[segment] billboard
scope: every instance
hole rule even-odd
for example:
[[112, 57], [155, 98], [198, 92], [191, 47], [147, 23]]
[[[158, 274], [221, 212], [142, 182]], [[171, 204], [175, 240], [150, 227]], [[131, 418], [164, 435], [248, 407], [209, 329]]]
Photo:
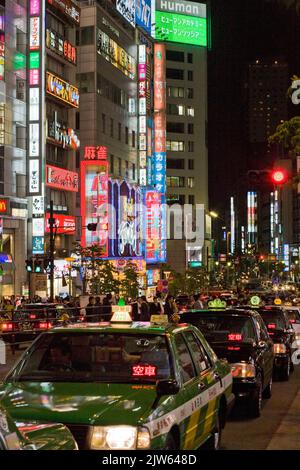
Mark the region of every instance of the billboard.
[[47, 71], [46, 74], [46, 92], [50, 95], [56, 98], [73, 107], [78, 108], [79, 106], [79, 91], [77, 87], [72, 85], [64, 80], [53, 74]]
[[[54, 214], [53, 217], [55, 220], [54, 229], [56, 234], [62, 234], [73, 235], [75, 234], [76, 226], [75, 217], [73, 216], [58, 214]], [[45, 233], [50, 233], [50, 227], [49, 223], [50, 213], [46, 213], [45, 218]]]
[[46, 165], [46, 186], [67, 191], [78, 192], [79, 187], [78, 176], [76, 172], [65, 170], [61, 168], [49, 165]]
[[66, 17], [77, 25], [79, 25], [80, 21], [80, 8], [71, 0], [48, 0], [48, 3], [65, 15]]
[[[83, 247], [97, 245], [103, 248], [103, 257], [108, 257], [108, 164], [107, 160], [87, 160], [81, 161], [81, 203], [82, 231], [81, 244]], [[92, 231], [87, 230], [88, 223], [97, 223], [96, 230]]]
[[136, 8], [135, 12], [136, 18], [136, 25], [140, 27], [146, 31], [150, 36], [151, 34], [151, 27], [152, 9], [151, 0], [136, 0]]
[[165, 207], [164, 208], [165, 197], [157, 191], [153, 190], [147, 190], [145, 193], [146, 221], [145, 226], [145, 238], [146, 242], [145, 253], [145, 258], [148, 263], [166, 262], [166, 244]]
[[135, 79], [136, 75], [136, 62], [134, 58], [124, 49], [107, 34], [101, 30], [97, 28], [97, 53], [104, 57], [107, 61], [120, 70], [127, 76], [132, 79]]
[[156, 0], [155, 17], [155, 21], [153, 21], [152, 35], [155, 39], [168, 42], [196, 45], [206, 47], [207, 45], [207, 20], [206, 5], [198, 3], [181, 0]]
[[135, 27], [135, 7], [136, 9], [135, 2], [137, 0], [116, 0], [116, 8], [119, 13], [134, 27]]
[[166, 188], [166, 87], [165, 64], [165, 46], [161, 44], [155, 44], [154, 49], [154, 151], [152, 167], [153, 170], [152, 175], [152, 183], [158, 191], [164, 193]]

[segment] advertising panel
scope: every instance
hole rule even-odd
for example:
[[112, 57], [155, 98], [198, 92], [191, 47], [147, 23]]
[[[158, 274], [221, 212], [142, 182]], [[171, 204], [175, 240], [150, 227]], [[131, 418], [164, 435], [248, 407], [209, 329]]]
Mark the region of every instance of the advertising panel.
[[129, 54], [120, 46], [104, 32], [97, 28], [97, 53], [104, 57], [107, 61], [120, 70], [127, 76], [132, 79], [135, 79], [136, 75], [136, 62], [134, 58]]
[[116, 0], [116, 8], [123, 17], [134, 27], [135, 27], [135, 0]]
[[248, 243], [255, 243], [256, 241], [257, 227], [257, 192], [253, 191], [248, 191], [247, 194], [247, 225], [248, 239]]
[[48, 3], [58, 10], [63, 13], [66, 17], [77, 25], [79, 25], [80, 21], [80, 8], [71, 1], [73, 0], [48, 0]]
[[3, 214], [9, 214], [10, 212], [10, 206], [9, 199], [5, 198], [1, 198], [0, 201], [0, 213]]
[[79, 186], [78, 178], [78, 174], [75, 172], [67, 170], [57, 167], [49, 165], [46, 165], [46, 186], [67, 191], [78, 192]]
[[51, 30], [47, 28], [46, 31], [46, 47], [47, 47], [73, 64], [76, 65], [77, 61], [77, 50], [75, 46], [61, 36], [55, 31]]
[[30, 20], [30, 27], [29, 42], [29, 46], [30, 50], [32, 50], [39, 49], [40, 45], [40, 21], [39, 17], [31, 17]]
[[155, 39], [170, 42], [195, 45], [206, 47], [207, 45], [207, 20], [203, 18], [197, 18], [185, 15], [178, 14], [158, 11], [156, 11], [155, 32]]
[[40, 172], [39, 159], [30, 159], [29, 162], [29, 193], [32, 194], [39, 193], [40, 189]]
[[136, 0], [136, 25], [141, 27], [143, 29], [150, 35], [151, 35], [151, 17], [152, 19], [151, 10], [151, 0]]
[[[81, 162], [81, 203], [82, 231], [81, 244], [83, 247], [97, 245], [103, 248], [103, 257], [108, 257], [108, 164], [107, 160], [85, 160]], [[87, 230], [88, 223], [97, 223], [96, 230], [92, 231]]]
[[[74, 216], [65, 215], [59, 214], [54, 214], [53, 216], [55, 220], [54, 227], [54, 229], [55, 233], [60, 234], [74, 235], [76, 230], [76, 221]], [[50, 227], [49, 223], [50, 213], [46, 213], [45, 218], [45, 231], [46, 233], [50, 233]]]
[[48, 94], [60, 100], [73, 107], [78, 108], [79, 106], [79, 91], [77, 87], [72, 85], [64, 80], [51, 73], [47, 71], [46, 74], [46, 90]]
[[161, 11], [179, 13], [177, 14], [193, 16], [203, 18], [207, 18], [207, 13], [206, 4], [197, 3], [189, 1], [183, 0], [156, 0], [156, 10]]
[[29, 124], [29, 156], [32, 157], [38, 157], [39, 155], [39, 124], [37, 123], [33, 123]]
[[4, 33], [0, 33], [0, 80], [4, 80], [5, 61], [5, 35]]
[[75, 132], [75, 130], [65, 125], [57, 120], [57, 112], [54, 111], [53, 120], [47, 120], [47, 139], [53, 141], [51, 142], [65, 149], [77, 150], [80, 146], [80, 142], [78, 137]]
[[33, 236], [32, 239], [32, 253], [35, 254], [43, 254], [44, 252], [44, 237], [40, 236]]
[[166, 238], [165, 223], [164, 221], [165, 217], [163, 205], [164, 201], [163, 195], [157, 191], [149, 190], [145, 192], [146, 220], [146, 231], [145, 235], [146, 245], [146, 250], [145, 257], [147, 262], [150, 263], [164, 262], [166, 259]]

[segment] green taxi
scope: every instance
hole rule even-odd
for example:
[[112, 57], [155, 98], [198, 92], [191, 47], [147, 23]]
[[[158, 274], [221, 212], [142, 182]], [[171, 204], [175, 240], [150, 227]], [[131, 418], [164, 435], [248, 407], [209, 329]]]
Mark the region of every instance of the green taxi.
[[0, 404], [4, 405], [14, 419], [64, 423], [72, 433], [80, 449], [111, 450], [138, 449], [196, 449], [204, 444], [209, 448], [219, 448], [221, 432], [234, 401], [230, 368], [226, 361], [219, 360], [197, 328], [187, 324], [165, 324], [128, 322], [114, 323], [113, 316], [112, 323], [96, 323], [75, 324], [54, 329], [41, 334], [24, 354], [0, 386]]
[[63, 424], [49, 423], [44, 423], [44, 424], [26, 421], [27, 422], [17, 422], [12, 419], [4, 408], [0, 406], [0, 450], [78, 450], [78, 446], [69, 430]]

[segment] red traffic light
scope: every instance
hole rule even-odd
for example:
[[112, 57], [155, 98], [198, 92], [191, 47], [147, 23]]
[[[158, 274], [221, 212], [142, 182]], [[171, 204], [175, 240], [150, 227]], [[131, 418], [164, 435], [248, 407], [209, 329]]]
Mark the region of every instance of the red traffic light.
[[285, 183], [287, 179], [287, 174], [285, 170], [279, 169], [275, 169], [277, 170], [273, 170], [271, 174], [271, 178], [274, 184], [280, 185]]

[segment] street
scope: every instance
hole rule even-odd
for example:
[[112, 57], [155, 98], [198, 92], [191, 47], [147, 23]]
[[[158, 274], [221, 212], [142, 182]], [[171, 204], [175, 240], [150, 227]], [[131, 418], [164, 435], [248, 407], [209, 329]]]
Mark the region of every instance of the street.
[[[300, 450], [300, 367], [298, 366], [292, 374], [288, 382], [273, 382], [272, 398], [268, 400], [263, 400], [263, 407], [261, 417], [254, 419], [248, 419], [244, 409], [241, 405], [235, 406], [232, 414], [227, 423], [222, 435], [221, 450]], [[0, 381], [25, 350], [17, 351], [14, 357], [9, 351], [7, 354], [7, 362], [6, 366], [0, 365]]]

